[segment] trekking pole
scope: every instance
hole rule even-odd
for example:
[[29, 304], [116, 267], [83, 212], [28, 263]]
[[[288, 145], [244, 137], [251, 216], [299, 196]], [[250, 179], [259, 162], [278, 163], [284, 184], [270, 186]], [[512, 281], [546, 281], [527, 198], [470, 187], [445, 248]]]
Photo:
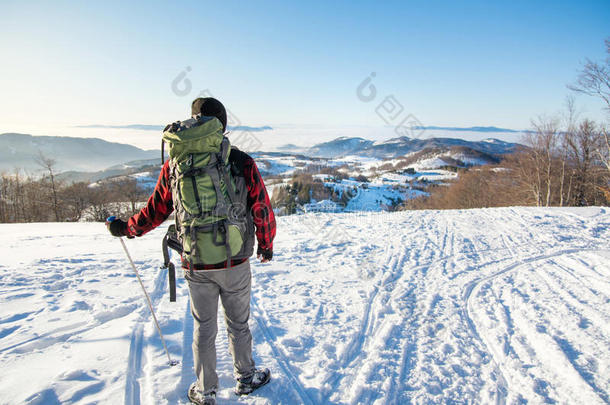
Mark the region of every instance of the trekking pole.
[[148, 294], [146, 290], [135, 265], [131, 257], [124, 241], [121, 236], [120, 241], [130, 263], [135, 273], [144, 293], [155, 324], [157, 330], [161, 339], [163, 346], [168, 358], [169, 364], [171, 366], [178, 364], [179, 362], [171, 359], [170, 355], [168, 350], [160, 327], [153, 309], [152, 303]]

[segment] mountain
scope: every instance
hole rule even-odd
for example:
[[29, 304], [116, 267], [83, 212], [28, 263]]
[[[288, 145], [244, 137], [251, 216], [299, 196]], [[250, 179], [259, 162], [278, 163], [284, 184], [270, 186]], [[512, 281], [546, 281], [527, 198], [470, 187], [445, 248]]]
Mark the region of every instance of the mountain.
[[335, 140], [315, 145], [307, 150], [305, 154], [313, 156], [326, 157], [337, 157], [353, 155], [384, 159], [389, 158], [395, 158], [427, 149], [435, 149], [448, 150], [457, 146], [492, 155], [501, 155], [513, 152], [520, 145], [491, 138], [480, 141], [468, 141], [456, 138], [430, 138], [418, 139], [406, 137], [395, 138], [379, 142], [375, 142], [359, 138], [340, 137]]
[[359, 155], [364, 150], [372, 146], [375, 142], [357, 137], [340, 137], [331, 141], [318, 144], [304, 151], [306, 155], [329, 158], [350, 155], [354, 154]]
[[454, 146], [447, 148], [428, 148], [397, 158], [393, 160], [401, 167], [412, 167], [421, 170], [448, 167], [462, 168], [466, 167], [487, 165], [499, 163], [501, 159], [497, 155], [484, 152], [463, 146]]
[[[8, 133], [0, 135], [0, 170], [9, 172], [17, 168], [33, 171], [42, 170], [35, 160], [40, 153], [57, 161], [54, 169], [66, 180], [96, 181], [107, 177], [137, 173], [141, 167], [158, 165], [160, 158], [160, 152], [156, 150], [143, 150], [130, 145], [109, 142], [95, 138], [84, 138], [41, 136]], [[318, 144], [308, 148], [302, 148], [295, 145], [286, 145], [281, 149], [284, 153], [276, 153], [282, 156], [289, 155], [305, 164], [312, 159], [321, 158], [339, 159], [346, 156], [356, 156], [365, 158], [388, 159], [405, 158], [423, 151], [428, 155], [434, 155], [444, 159], [450, 166], [453, 159], [464, 163], [456, 166], [472, 165], [468, 162], [494, 163], [502, 155], [513, 151], [520, 145], [492, 138], [476, 142], [453, 138], [438, 138], [416, 139], [403, 137], [377, 142], [358, 137], [340, 137], [331, 141]], [[282, 168], [276, 165], [266, 168], [262, 164], [261, 170], [275, 173]], [[284, 171], [295, 168], [286, 167]], [[266, 153], [269, 157], [274, 153]]]
[[291, 143], [280, 146], [276, 149], [281, 152], [294, 153], [301, 153], [307, 150], [307, 148], [306, 147], [302, 147]]
[[106, 169], [92, 172], [93, 171], [77, 171], [73, 170], [65, 171], [57, 175], [57, 179], [69, 182], [79, 182], [83, 181], [88, 182], [95, 182], [112, 177], [131, 176], [144, 172], [152, 172], [152, 181], [155, 181], [161, 168], [161, 162], [159, 158], [156, 159], [140, 160], [117, 165], [110, 167]]
[[160, 159], [160, 151], [150, 150], [143, 150], [130, 145], [109, 142], [96, 138], [57, 137], [51, 136], [35, 136], [24, 134], [6, 133], [0, 135], [0, 171], [11, 171], [16, 168], [32, 171], [37, 171], [41, 169], [36, 160], [41, 153], [46, 157], [54, 159], [56, 163], [55, 170], [59, 172], [71, 170], [76, 171], [96, 171], [106, 169], [111, 166], [137, 160]]

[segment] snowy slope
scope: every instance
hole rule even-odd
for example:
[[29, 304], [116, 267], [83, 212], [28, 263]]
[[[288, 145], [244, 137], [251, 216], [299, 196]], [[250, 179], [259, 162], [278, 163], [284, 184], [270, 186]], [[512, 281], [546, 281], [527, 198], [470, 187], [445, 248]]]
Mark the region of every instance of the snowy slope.
[[[401, 403], [541, 403], [602, 404], [610, 401], [610, 212], [607, 208], [571, 209], [507, 208], [463, 211], [431, 211], [292, 215], [279, 218], [273, 263], [253, 265], [252, 327], [256, 362], [272, 368], [273, 381], [252, 396], [238, 399], [229, 391], [234, 383], [224, 328], [219, 319], [218, 364], [221, 387], [218, 403], [286, 404]], [[185, 392], [192, 379], [192, 322], [185, 283], [180, 278], [177, 303], [169, 303], [164, 270], [159, 270], [161, 229], [127, 243], [151, 295], [172, 356], [182, 363], [170, 368], [136, 280], [116, 239], [109, 236], [102, 224], [0, 224], [0, 404], [185, 404]]]

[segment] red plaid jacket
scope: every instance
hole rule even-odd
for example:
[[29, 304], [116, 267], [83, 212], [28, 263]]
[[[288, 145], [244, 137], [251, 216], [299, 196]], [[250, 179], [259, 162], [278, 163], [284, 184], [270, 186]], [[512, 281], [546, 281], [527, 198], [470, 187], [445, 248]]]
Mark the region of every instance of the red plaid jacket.
[[[256, 237], [258, 242], [259, 249], [272, 250], [273, 242], [276, 232], [276, 223], [270, 200], [261, 176], [254, 160], [248, 154], [232, 148], [230, 159], [238, 168], [242, 168], [248, 191], [248, 209], [252, 210], [252, 216], [254, 220]], [[169, 178], [169, 161], [166, 161], [162, 168], [154, 191], [149, 198], [146, 206], [128, 220], [126, 232], [126, 236], [141, 236], [163, 223], [174, 210]], [[209, 268], [218, 268], [219, 266], [213, 265]], [[183, 260], [183, 266], [187, 264]]]

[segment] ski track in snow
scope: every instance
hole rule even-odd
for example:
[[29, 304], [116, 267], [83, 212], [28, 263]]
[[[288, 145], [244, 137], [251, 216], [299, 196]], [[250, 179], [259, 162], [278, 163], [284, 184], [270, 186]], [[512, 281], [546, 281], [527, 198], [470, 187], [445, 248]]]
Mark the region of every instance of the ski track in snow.
[[276, 360], [284, 373], [285, 373], [294, 390], [299, 398], [301, 403], [306, 404], [313, 404], [313, 402], [295, 375], [290, 364], [290, 360], [277, 348], [274, 342], [276, 338], [266, 325], [264, 309], [261, 309], [256, 303], [256, 301], [252, 301], [252, 308], [258, 315], [255, 316], [256, 323], [261, 329], [267, 344], [269, 344], [272, 350]]
[[[141, 401], [140, 394], [140, 383], [139, 381], [141, 376], [143, 351], [145, 345], [144, 338], [144, 327], [145, 323], [152, 322], [152, 317], [147, 306], [140, 309], [140, 320], [132, 332], [130, 341], [128, 366], [126, 371], [125, 398], [124, 405], [140, 405]], [[164, 290], [166, 288], [165, 281], [165, 272], [159, 271], [154, 283], [154, 290], [148, 292], [154, 309], [160, 300], [163, 296]]]
[[[255, 362], [272, 370], [272, 382], [250, 396], [238, 398], [232, 392], [234, 378], [221, 305], [219, 311], [217, 347], [220, 388], [218, 404], [287, 404], [562, 403], [609, 404], [610, 378], [610, 212], [605, 208], [571, 209], [506, 208], [458, 211], [423, 211], [392, 213], [314, 214], [279, 218], [273, 263], [262, 265], [254, 262], [251, 323]], [[0, 225], [4, 260], [0, 268], [0, 404], [187, 404], [186, 390], [194, 378], [191, 347], [193, 330], [186, 282], [179, 277], [177, 303], [169, 303], [165, 270], [161, 270], [160, 240], [165, 227], [127, 243], [151, 297], [172, 358], [181, 362], [170, 368], [139, 285], [116, 240], [108, 236], [101, 224]]]

